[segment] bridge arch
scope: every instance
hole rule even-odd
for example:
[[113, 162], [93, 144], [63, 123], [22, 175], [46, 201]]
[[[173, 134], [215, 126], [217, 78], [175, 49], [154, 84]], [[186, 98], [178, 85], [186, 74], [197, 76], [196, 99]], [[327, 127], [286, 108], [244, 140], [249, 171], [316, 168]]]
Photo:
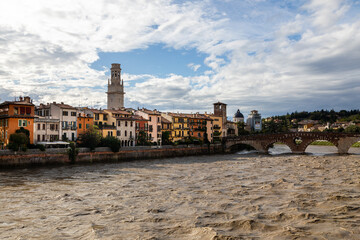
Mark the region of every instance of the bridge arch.
[[293, 144], [288, 141], [286, 140], [288, 139], [283, 138], [279, 138], [277, 139], [273, 139], [266, 144], [265, 147], [266, 152], [268, 152], [270, 147], [274, 145], [274, 144], [280, 142], [278, 143], [282, 143], [286, 145], [291, 151], [292, 153], [293, 151]]

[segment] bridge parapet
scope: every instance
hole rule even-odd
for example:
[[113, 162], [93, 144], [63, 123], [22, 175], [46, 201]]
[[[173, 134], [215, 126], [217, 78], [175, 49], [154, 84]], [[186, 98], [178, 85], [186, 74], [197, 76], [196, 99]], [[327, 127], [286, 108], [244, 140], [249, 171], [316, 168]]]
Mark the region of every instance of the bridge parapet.
[[313, 142], [317, 140], [324, 140], [328, 141], [332, 143], [337, 147], [340, 154], [346, 154], [351, 146], [356, 142], [360, 140], [360, 134], [356, 133], [334, 133], [312, 132], [292, 132], [288, 133], [260, 134], [236, 136], [238, 137], [227, 137], [223, 139], [227, 151], [230, 151], [231, 146], [238, 144], [245, 144], [253, 146], [257, 151], [267, 153], [271, 145], [277, 142], [281, 142], [285, 144], [290, 148], [293, 153], [304, 153], [307, 147]]

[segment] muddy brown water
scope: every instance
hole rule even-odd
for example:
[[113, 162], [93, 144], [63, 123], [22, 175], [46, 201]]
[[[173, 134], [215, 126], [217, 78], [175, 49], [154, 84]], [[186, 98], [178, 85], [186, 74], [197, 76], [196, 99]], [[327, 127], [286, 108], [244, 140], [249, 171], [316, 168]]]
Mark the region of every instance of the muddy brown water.
[[283, 155], [231, 154], [225, 155], [203, 156], [128, 162], [116, 164], [69, 166], [53, 168], [24, 169], [5, 172], [0, 172], [0, 239], [360, 239], [360, 155]]

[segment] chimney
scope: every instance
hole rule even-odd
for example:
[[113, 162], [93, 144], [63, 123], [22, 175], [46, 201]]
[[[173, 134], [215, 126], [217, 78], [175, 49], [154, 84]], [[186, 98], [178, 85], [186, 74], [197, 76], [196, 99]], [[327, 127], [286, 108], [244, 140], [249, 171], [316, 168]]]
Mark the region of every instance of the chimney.
[[19, 101], [23, 101], [23, 97], [21, 95], [19, 98]]
[[54, 104], [56, 104], [55, 100], [53, 103]]
[[64, 102], [61, 102], [61, 104], [64, 104]]
[[25, 98], [24, 96], [24, 101], [28, 103], [32, 102], [30, 101], [30, 97], [28, 96], [27, 96]]

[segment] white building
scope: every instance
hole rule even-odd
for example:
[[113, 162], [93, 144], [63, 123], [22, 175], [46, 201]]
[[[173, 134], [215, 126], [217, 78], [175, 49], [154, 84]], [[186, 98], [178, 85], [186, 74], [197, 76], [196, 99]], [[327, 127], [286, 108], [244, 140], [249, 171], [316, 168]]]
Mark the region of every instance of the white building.
[[43, 105], [45, 104], [40, 104], [36, 111], [37, 115], [49, 119], [55, 119], [59, 120], [59, 139], [67, 139], [73, 141], [75, 141], [77, 137], [77, 109], [69, 105], [62, 103], [64, 102], [58, 103], [54, 102], [49, 104]]
[[34, 144], [36, 144], [39, 142], [51, 142], [58, 141], [60, 138], [60, 120], [58, 119], [53, 119], [49, 117], [45, 117], [35, 116], [34, 123]]
[[247, 120], [247, 124], [251, 131], [261, 131], [262, 129], [262, 121], [261, 116], [258, 112], [257, 110], [252, 110], [250, 114], [248, 116]]

